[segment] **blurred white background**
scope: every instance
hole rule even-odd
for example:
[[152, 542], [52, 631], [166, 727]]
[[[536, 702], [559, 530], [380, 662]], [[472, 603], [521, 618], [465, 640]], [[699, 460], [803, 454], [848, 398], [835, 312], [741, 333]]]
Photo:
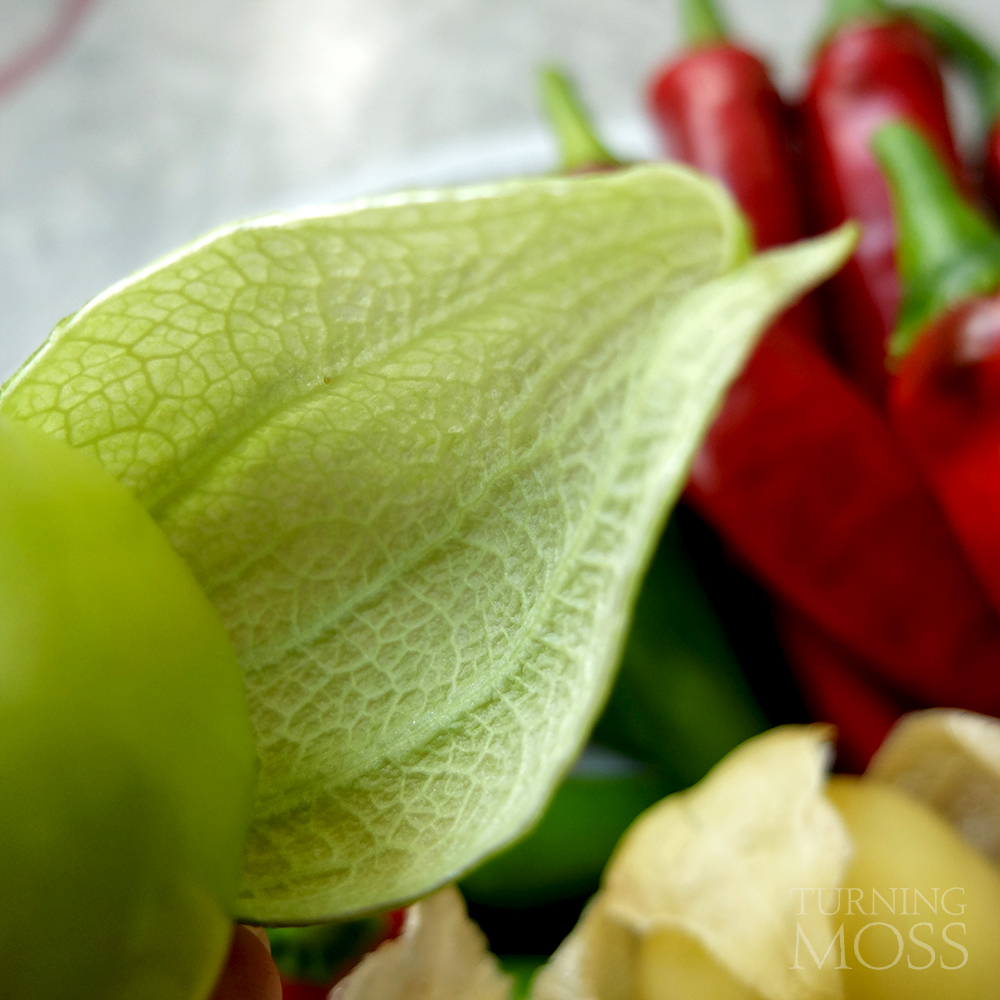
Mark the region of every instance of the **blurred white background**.
[[[612, 145], [625, 156], [655, 156], [657, 143], [644, 116], [644, 91], [652, 73], [680, 48], [675, 5], [666, 0], [0, 0], [0, 379], [8, 377], [58, 320], [121, 277], [219, 224], [263, 211], [415, 184], [441, 183], [552, 169], [555, 157], [536, 108], [535, 75], [540, 64], [556, 61], [570, 71]], [[781, 84], [794, 95], [821, 23], [824, 0], [718, 0], [735, 36], [768, 57]], [[968, 23], [1000, 51], [1000, 0], [936, 0]]]

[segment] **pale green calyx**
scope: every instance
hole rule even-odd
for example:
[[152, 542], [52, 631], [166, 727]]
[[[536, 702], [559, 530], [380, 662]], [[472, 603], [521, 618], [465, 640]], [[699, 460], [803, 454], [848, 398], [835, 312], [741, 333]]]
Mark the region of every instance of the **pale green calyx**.
[[407, 194], [319, 213], [263, 219], [223, 230], [113, 288], [62, 325], [3, 391], [0, 408], [93, 453], [146, 504], [220, 610], [241, 659], [262, 767], [239, 908], [242, 916], [268, 922], [310, 922], [412, 899], [447, 881], [519, 833], [534, 818], [576, 753], [608, 687], [641, 571], [711, 413], [765, 323], [780, 307], [838, 267], [853, 245], [850, 231], [748, 261], [744, 223], [717, 185], [681, 167], [658, 166], [574, 179], [545, 178], [463, 190]]

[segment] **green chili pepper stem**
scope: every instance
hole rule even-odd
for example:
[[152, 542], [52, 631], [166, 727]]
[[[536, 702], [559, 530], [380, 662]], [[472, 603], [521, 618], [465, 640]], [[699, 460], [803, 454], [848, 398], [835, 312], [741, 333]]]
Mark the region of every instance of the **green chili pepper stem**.
[[688, 48], [692, 49], [727, 42], [727, 33], [725, 25], [713, 0], [681, 0], [681, 17], [683, 37]]
[[568, 173], [586, 170], [620, 166], [621, 162], [608, 151], [596, 136], [589, 118], [580, 101], [570, 80], [562, 71], [554, 67], [544, 67], [540, 73], [540, 90], [542, 106], [558, 144], [562, 171]]
[[824, 25], [824, 33], [829, 35], [853, 22], [860, 21], [879, 21], [888, 19], [893, 17], [895, 13], [892, 7], [883, 0], [830, 0]]
[[992, 292], [1000, 283], [1000, 233], [958, 191], [942, 161], [919, 132], [910, 126], [897, 121], [879, 128], [873, 139], [873, 150], [888, 180], [897, 228], [897, 260], [904, 290], [897, 326], [889, 346], [890, 356], [900, 357], [908, 351], [924, 327], [961, 298]]
[[948, 58], [966, 75], [976, 93], [985, 132], [1000, 116], [1000, 60], [964, 27], [953, 19], [932, 8], [921, 5], [910, 5], [899, 8], [901, 12], [919, 24], [935, 41]]

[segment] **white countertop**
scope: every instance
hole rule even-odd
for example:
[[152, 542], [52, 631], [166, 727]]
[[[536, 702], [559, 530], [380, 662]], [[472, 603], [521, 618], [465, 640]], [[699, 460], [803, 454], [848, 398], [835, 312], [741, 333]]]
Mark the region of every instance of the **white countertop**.
[[[0, 379], [8, 376], [60, 318], [124, 275], [223, 222], [275, 208], [405, 185], [477, 179], [487, 175], [549, 169], [555, 160], [535, 103], [535, 71], [542, 63], [559, 62], [571, 72], [613, 146], [626, 155], [654, 155], [657, 143], [643, 113], [643, 91], [652, 72], [679, 49], [679, 33], [671, 0], [159, 0], [0, 0]], [[736, 37], [768, 56], [781, 83], [793, 93], [819, 26], [823, 0], [719, 0]], [[1000, 4], [995, 0], [937, 0], [964, 19], [1000, 51]]]

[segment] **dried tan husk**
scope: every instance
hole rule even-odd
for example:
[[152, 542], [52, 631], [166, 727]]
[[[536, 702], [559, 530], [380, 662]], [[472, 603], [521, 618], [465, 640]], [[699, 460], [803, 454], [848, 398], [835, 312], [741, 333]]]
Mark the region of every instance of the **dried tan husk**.
[[536, 983], [534, 1000], [634, 1000], [635, 955], [642, 937], [668, 928], [692, 936], [732, 977], [768, 1000], [815, 1000], [842, 996], [839, 976], [832, 966], [794, 969], [798, 921], [811, 941], [831, 940], [829, 920], [818, 913], [799, 916], [799, 900], [791, 890], [804, 887], [833, 887], [840, 884], [850, 853], [849, 835], [823, 792], [831, 753], [829, 727], [781, 727], [746, 742], [691, 790], [667, 798], [641, 816], [624, 837], [607, 869], [603, 889]]
[[532, 1000], [633, 1000], [635, 993], [634, 971], [636, 967], [640, 936], [636, 931], [608, 914], [605, 895], [599, 893], [585, 910], [577, 926], [559, 947], [549, 962], [537, 973], [532, 992]]
[[933, 709], [907, 714], [895, 725], [870, 763], [866, 775], [895, 785], [930, 806], [955, 826], [966, 839], [995, 863], [1000, 865], [1000, 720], [970, 712], [952, 709]]
[[402, 934], [397, 939], [386, 942], [364, 958], [360, 964], [334, 988], [329, 1000], [507, 1000], [512, 986], [510, 978], [501, 972], [496, 958], [488, 951], [485, 937], [467, 915], [461, 895], [454, 886], [449, 886], [408, 908]]

